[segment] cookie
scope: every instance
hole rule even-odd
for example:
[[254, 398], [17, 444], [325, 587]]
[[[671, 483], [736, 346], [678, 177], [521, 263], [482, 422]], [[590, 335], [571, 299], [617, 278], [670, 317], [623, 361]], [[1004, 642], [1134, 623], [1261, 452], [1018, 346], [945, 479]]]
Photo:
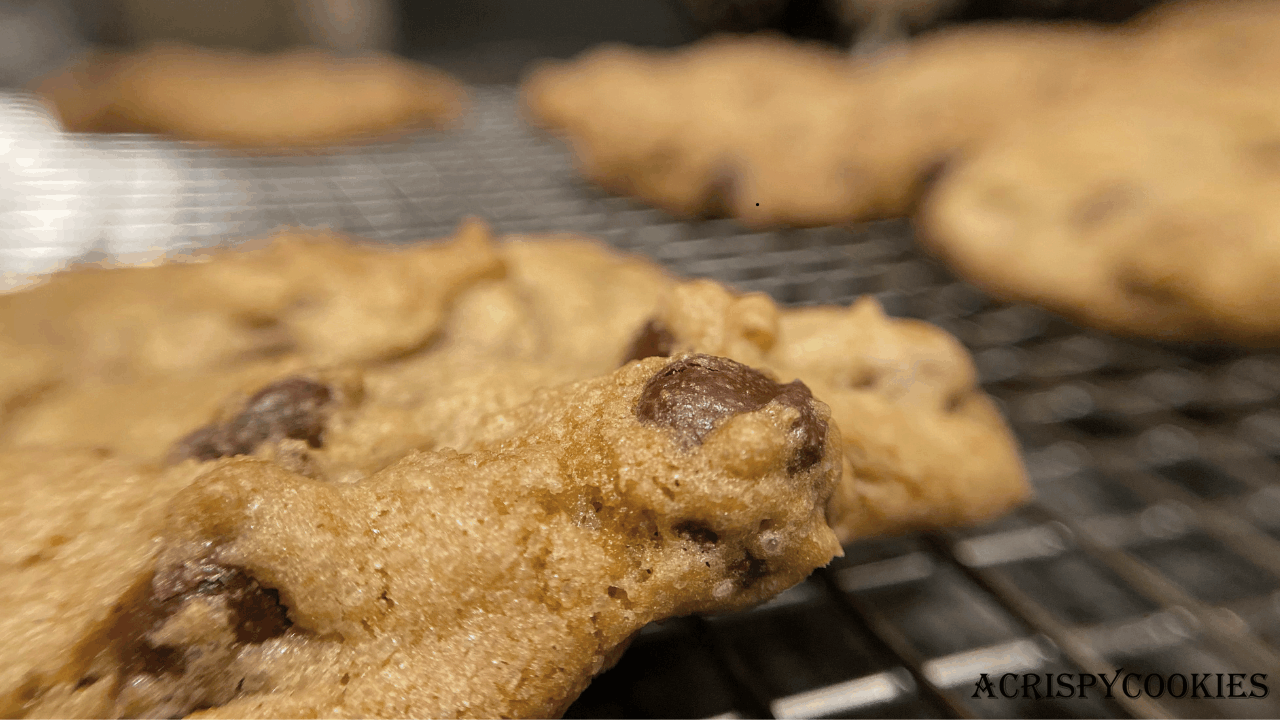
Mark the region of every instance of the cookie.
[[27, 397], [13, 404], [0, 419], [0, 446], [21, 447], [55, 447], [76, 446], [106, 448], [126, 456], [159, 460], [169, 446], [196, 427], [204, 424], [242, 396], [306, 366], [298, 359], [285, 358], [259, 361], [217, 371], [154, 373], [143, 378], [120, 381], [91, 380], [75, 382], [63, 377], [29, 388]]
[[847, 59], [842, 53], [797, 44], [771, 35], [735, 39], [716, 38], [676, 51], [645, 51], [613, 46], [593, 50], [575, 61], [544, 66], [529, 78], [522, 93], [528, 116], [538, 125], [567, 135], [580, 173], [613, 192], [638, 196], [677, 215], [728, 214], [758, 223], [822, 224], [834, 213], [839, 214], [850, 192], [844, 166], [831, 152], [843, 143], [845, 120], [857, 109], [856, 98], [848, 89]]
[[[44, 389], [0, 424], [0, 447], [87, 444], [160, 462], [174, 455], [263, 455], [307, 475], [335, 482], [358, 482], [413, 450], [471, 449], [482, 436], [496, 442], [503, 431], [487, 419], [535, 398], [545, 389], [606, 374], [630, 360], [694, 351], [728, 358], [771, 372], [781, 381], [801, 380], [829, 404], [844, 433], [847, 468], [830, 521], [843, 539], [988, 520], [1025, 499], [1027, 487], [1015, 444], [990, 400], [978, 389], [970, 357], [951, 336], [922, 322], [888, 319], [873, 300], [865, 299], [848, 308], [783, 309], [761, 294], [741, 296], [710, 280], [682, 282], [647, 261], [617, 254], [590, 240], [565, 236], [514, 237], [494, 244], [483, 226], [469, 222], [451, 244], [387, 252], [366, 250], [368, 266], [359, 272], [335, 240], [321, 245], [333, 254], [304, 261], [312, 247], [286, 237], [246, 255], [223, 252], [201, 265], [179, 266], [185, 273], [244, 277], [236, 268], [263, 253], [280, 269], [312, 265], [310, 277], [381, 277], [380, 294], [398, 299], [402, 283], [440, 285], [431, 322], [412, 333], [415, 342], [388, 351], [387, 336], [402, 337], [406, 322], [386, 305], [364, 304], [363, 343], [341, 353], [319, 351], [324, 344], [289, 343], [279, 355], [210, 356], [198, 364], [152, 362], [128, 374], [105, 378], [86, 372]], [[231, 422], [254, 425], [252, 408], [274, 383], [293, 377], [337, 388], [324, 404], [322, 431], [291, 439], [280, 455], [272, 445], [219, 439]], [[417, 275], [389, 276], [376, 269], [381, 262], [401, 270], [415, 253], [434, 258], [435, 279]], [[144, 284], [154, 294], [150, 307], [174, 308], [175, 283]], [[72, 288], [78, 276], [130, 285], [138, 276], [116, 270], [62, 278]], [[98, 367], [101, 342], [81, 350], [82, 368]], [[346, 316], [320, 313], [315, 322], [345, 329]], [[212, 348], [235, 345], [217, 333], [206, 336]], [[360, 285], [329, 281], [360, 299]], [[181, 288], [199, 287], [209, 281], [188, 279]], [[234, 339], [237, 327], [214, 326]]]
[[868, 536], [990, 521], [1024, 501], [1030, 494], [1017, 446], [991, 399], [978, 387], [973, 363], [964, 348], [946, 332], [919, 320], [887, 318], [875, 299], [863, 298], [847, 308], [827, 307], [780, 309], [764, 294], [737, 295], [715, 282], [703, 280], [680, 284], [638, 334], [629, 351], [631, 358], [693, 351], [720, 354], [766, 369], [782, 380], [799, 379], [831, 408], [832, 418], [841, 429], [846, 468], [829, 516], [833, 527], [844, 542]]
[[615, 47], [593, 50], [574, 61], [543, 66], [528, 79], [522, 94], [531, 121], [567, 138], [580, 173], [612, 192], [637, 196], [677, 215], [727, 214], [750, 226], [825, 225], [902, 215], [911, 209], [928, 177], [941, 163], [998, 130], [1008, 119], [1038, 108], [1070, 103], [1096, 79], [1114, 45], [1110, 36], [1089, 28], [1004, 25], [955, 28], [923, 37], [899, 53], [856, 60], [769, 36], [715, 39], [675, 51], [645, 51]]
[[0, 552], [0, 607], [5, 608], [0, 624], [0, 647], [6, 659], [0, 663], [0, 713], [17, 718], [38, 702], [48, 702], [47, 689], [60, 685], [66, 688], [56, 714], [67, 717], [102, 717], [108, 682], [72, 690], [64, 673], [86, 653], [96, 652], [95, 643], [107, 642], [104, 631], [118, 604], [138, 578], [152, 567], [160, 549], [156, 540], [163, 526], [168, 501], [200, 472], [189, 466], [162, 475], [152, 466], [102, 451], [59, 447], [0, 452], [0, 476], [6, 491], [0, 502], [0, 517], [6, 530], [6, 541]]
[[1224, 340], [1268, 346], [1280, 338], [1280, 298], [1271, 279], [1280, 267], [1274, 238], [1280, 219], [1271, 200], [1280, 189], [1280, 115], [1186, 102], [1178, 95], [1166, 101], [1139, 96], [1084, 104], [1056, 118], [1042, 117], [994, 141], [974, 157], [950, 170], [930, 196], [920, 219], [924, 243], [963, 276], [998, 297], [1037, 303], [1082, 323], [1114, 332], [1168, 340]]
[[1131, 41], [1138, 46], [1139, 73], [1116, 79], [1128, 92], [1155, 93], [1164, 97], [1176, 93], [1179, 101], [1212, 109], [1223, 105], [1260, 110], [1269, 114], [1280, 114], [1280, 82], [1271, 70], [1280, 60], [1280, 50], [1272, 40], [1280, 29], [1280, 10], [1273, 3], [1248, 0], [1229, 0], [1225, 2], [1178, 2], [1160, 6], [1138, 19], [1129, 30]]
[[[803, 383], [783, 384], [731, 359], [689, 354], [632, 363], [601, 377], [553, 389], [488, 419], [494, 427], [518, 427], [495, 442], [479, 437], [470, 451], [412, 452], [356, 484], [308, 478], [268, 460], [195, 454], [166, 471], [134, 479], [135, 469], [48, 454], [0, 464], [21, 500], [38, 508], [19, 545], [28, 556], [4, 566], [6, 589], [42, 576], [41, 594], [13, 592], [5, 616], [49, 617], [57, 632], [29, 635], [39, 649], [8, 653], [0, 693], [6, 714], [84, 716], [327, 717], [331, 716], [556, 717], [644, 624], [666, 617], [747, 607], [787, 588], [840, 552], [824, 514], [841, 472], [839, 432]], [[292, 378], [250, 399], [243, 413], [210, 433], [210, 447], [235, 448], [247, 437], [263, 443], [312, 442], [315, 418], [342, 393], [314, 379]], [[125, 531], [104, 538], [102, 523], [78, 521], [87, 497], [112, 497], [133, 519]], [[150, 508], [193, 474], [198, 476], [169, 499], [161, 527]], [[110, 561], [111, 572], [71, 572], [90, 559]], [[53, 527], [70, 540], [40, 540]], [[61, 625], [61, 604], [76, 607]]]
[[114, 69], [126, 56], [124, 52], [99, 49], [83, 53], [57, 72], [37, 80], [32, 89], [39, 95], [60, 121], [63, 128], [70, 131], [93, 131], [102, 124], [113, 102], [109, 85]]
[[261, 148], [317, 147], [400, 134], [418, 128], [443, 126], [464, 112], [466, 93], [460, 85], [442, 72], [389, 55], [371, 54], [343, 58], [316, 50], [297, 49], [272, 55], [205, 49], [172, 43], [155, 45], [130, 54], [98, 52], [76, 61], [60, 73], [35, 86], [58, 113], [68, 131], [78, 132], [151, 133], [230, 146]]
[[[462, 227], [456, 240], [393, 251], [361, 249], [336, 238], [279, 235], [265, 249], [219, 252], [203, 263], [134, 270], [80, 271], [64, 274], [25, 294], [0, 297], [0, 317], [15, 318], [6, 333], [42, 329], [20, 337], [27, 352], [42, 349], [60, 360], [0, 367], [0, 381], [12, 372], [13, 394], [23, 401], [0, 417], [0, 445], [87, 444], [157, 459], [183, 434], [277, 378], [307, 366], [361, 365], [371, 403], [380, 407], [332, 448], [361, 473], [408, 449], [459, 443], [482, 414], [529, 400], [536, 389], [599, 375], [616, 369], [621, 349], [675, 281], [654, 264], [612, 253], [595, 243], [564, 237], [514, 238], [496, 247], [486, 227], [472, 223]], [[201, 354], [180, 342], [202, 313], [220, 318], [203, 324]], [[281, 295], [261, 292], [265, 277], [254, 278], [245, 268], [277, 268]], [[248, 322], [237, 295], [264, 310], [277, 307], [285, 316]], [[256, 339], [264, 324], [278, 336], [253, 352], [229, 352]], [[325, 327], [347, 345], [313, 344]], [[177, 272], [181, 282], [155, 276], [156, 271]], [[129, 318], [140, 315], [149, 321], [138, 331]], [[171, 356], [158, 352], [169, 346], [184, 350]], [[298, 311], [312, 314], [305, 329]]]
[[472, 281], [499, 271], [499, 260], [486, 230], [476, 226], [463, 229], [452, 242], [395, 249], [361, 246], [332, 235], [285, 231], [256, 248], [244, 246], [219, 254], [216, 261], [194, 258], [150, 268], [84, 269], [57, 274], [33, 289], [0, 296], [0, 321], [5, 340], [28, 350], [52, 353], [61, 373], [77, 380], [145, 378], [156, 372], [205, 371], [273, 357], [295, 356], [318, 364], [373, 361], [408, 353], [429, 342], [442, 320], [448, 299]]

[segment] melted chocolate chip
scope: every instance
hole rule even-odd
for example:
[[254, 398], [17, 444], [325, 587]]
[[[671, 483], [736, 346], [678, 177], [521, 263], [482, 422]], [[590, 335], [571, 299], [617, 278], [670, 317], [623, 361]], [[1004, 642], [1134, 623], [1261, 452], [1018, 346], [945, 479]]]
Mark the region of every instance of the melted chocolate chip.
[[735, 575], [740, 587], [744, 589], [750, 588], [759, 580], [769, 574], [769, 569], [766, 561], [755, 557], [748, 552], [743, 558], [730, 567], [730, 572]]
[[164, 603], [146, 588], [133, 594], [133, 599], [124, 601], [113, 610], [114, 620], [105, 635], [114, 645], [114, 652], [122, 668], [116, 681], [119, 685], [127, 682], [130, 677], [140, 674], [155, 676], [166, 674], [181, 674], [185, 669], [186, 663], [185, 654], [177, 648], [153, 645], [147, 637], [151, 632], [160, 627], [175, 610]]
[[639, 332], [635, 337], [622, 364], [651, 357], [669, 357], [674, 348], [675, 344], [675, 338], [668, 328], [655, 318], [649, 321]]
[[706, 355], [693, 355], [670, 363], [650, 379], [642, 391], [634, 411], [639, 421], [670, 428], [685, 447], [701, 444], [721, 420], [738, 414], [757, 410], [774, 401], [796, 409], [800, 416], [790, 429], [799, 437], [799, 447], [787, 466], [791, 473], [803, 472], [819, 462], [825, 445], [827, 425], [814, 409], [810, 390], [798, 380], [786, 385], [778, 384], [758, 371], [730, 359]]
[[718, 534], [710, 527], [702, 522], [689, 520], [679, 523], [673, 527], [673, 531], [682, 538], [699, 545], [708, 546], [714, 546], [719, 540]]
[[181, 644], [158, 644], [156, 634], [191, 601], [207, 602], [223, 611], [207, 617], [223, 617], [233, 634], [232, 656], [240, 645], [259, 643], [292, 631], [286, 608], [280, 603], [278, 591], [261, 586], [246, 570], [207, 559], [164, 569], [135, 584], [112, 609], [108, 618], [76, 648], [71, 659], [80, 674], [78, 689], [97, 683], [103, 678], [91, 669], [100, 663], [104, 652], [114, 659], [120, 671], [113, 673], [111, 696], [117, 697], [140, 676], [165, 677], [174, 690], [148, 711], [153, 717], [185, 717], [197, 708], [220, 706], [241, 691], [240, 683], [231, 693], [225, 672], [204, 662], [189, 665], [188, 660], [201, 651]]
[[192, 457], [202, 462], [213, 460], [225, 456], [222, 447], [222, 427], [215, 425], [210, 425], [198, 429], [179, 440], [174, 446], [171, 452], [171, 456], [175, 462]]
[[243, 411], [226, 425], [227, 438], [236, 455], [248, 453], [267, 440], [293, 439], [304, 440], [312, 447], [321, 447], [325, 422], [324, 408], [332, 398], [332, 391], [325, 385], [302, 378], [289, 378], [267, 386], [250, 398]]
[[266, 386], [250, 398], [241, 412], [223, 425], [213, 425], [198, 429], [175, 444], [171, 457], [174, 462], [192, 457], [203, 462], [223, 457], [249, 454], [264, 443], [292, 439], [302, 440], [312, 447], [322, 447], [328, 407], [334, 394], [328, 386], [305, 378], [288, 378]]
[[232, 614], [230, 621], [236, 636], [236, 642], [256, 644], [283, 634], [291, 625], [277, 590], [262, 587], [257, 580], [242, 569], [207, 561], [185, 565], [176, 573], [157, 577], [153, 585], [153, 594], [171, 613], [194, 597], [220, 597]]
[[699, 216], [710, 219], [727, 217], [731, 214], [737, 192], [737, 186], [738, 182], [737, 173], [732, 167], [724, 166], [718, 168], [712, 175], [706, 188]]
[[185, 648], [154, 644], [149, 637], [194, 598], [219, 598], [229, 612], [229, 621], [237, 643], [260, 643], [285, 633], [292, 624], [276, 590], [264, 588], [244, 570], [208, 562], [187, 564], [171, 573], [160, 574], [131, 594], [133, 598], [116, 607], [113, 622], [106, 628], [105, 637], [112, 643], [121, 668], [117, 683], [124, 683], [136, 675], [180, 675], [188, 670]]
[[797, 380], [785, 386], [783, 391], [776, 399], [779, 403], [798, 409], [799, 417], [792, 426], [792, 432], [799, 436], [799, 446], [788, 463], [788, 473], [797, 474], [808, 470], [820, 462], [825, 448], [827, 429], [826, 421], [819, 416], [814, 406], [812, 392], [801, 382]]

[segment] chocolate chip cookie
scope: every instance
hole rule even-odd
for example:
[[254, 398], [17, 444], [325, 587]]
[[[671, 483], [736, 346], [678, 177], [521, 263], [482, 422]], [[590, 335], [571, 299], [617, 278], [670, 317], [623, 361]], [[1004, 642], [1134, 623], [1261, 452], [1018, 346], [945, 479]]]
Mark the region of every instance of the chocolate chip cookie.
[[451, 296], [477, 279], [500, 271], [500, 261], [486, 229], [469, 225], [450, 242], [391, 249], [359, 245], [334, 235], [284, 232], [257, 247], [247, 246], [218, 255], [216, 262], [193, 258], [152, 268], [86, 269], [57, 274], [37, 288], [0, 297], [0, 328], [6, 341], [31, 350], [53, 353], [63, 373], [76, 379], [134, 379], [164, 372], [214, 370], [264, 358], [296, 356], [315, 363], [368, 362], [408, 353], [428, 342], [439, 327]]
[[[764, 295], [739, 295], [712, 281], [679, 281], [652, 264], [570, 236], [493, 238], [482, 224], [468, 221], [455, 239], [392, 251], [284, 235], [263, 247], [227, 250], [193, 262], [144, 269], [76, 271], [0, 301], [0, 314], [31, 321], [0, 326], [33, 351], [67, 365], [52, 374], [14, 373], [12, 400], [0, 424], [0, 473], [14, 473], [14, 515], [31, 514], [15, 547], [26, 548], [2, 569], [11, 587], [47, 586], [6, 599], [15, 617], [73, 618], [33, 654], [10, 653], [0, 692], [5, 714], [85, 716], [209, 714], [223, 716], [548, 716], [561, 712], [643, 624], [666, 616], [744, 608], [788, 587], [839, 552], [840, 539], [987, 519], [1026, 496], [1015, 446], [954, 339], [924, 323], [887, 319], [871, 299], [847, 308], [780, 309]], [[181, 347], [183, 319], [214, 317], [202, 326], [205, 355]], [[255, 352], [223, 351], [265, 326], [280, 340]], [[100, 579], [84, 577], [87, 558], [120, 566]], [[81, 515], [98, 493], [112, 496], [88, 522]], [[68, 528], [74, 541], [42, 539], [45, 528]], [[125, 531], [112, 533], [111, 517], [128, 512]], [[92, 307], [93, 296], [119, 312]]]
[[831, 509], [831, 523], [842, 540], [914, 529], [976, 523], [994, 518], [1024, 501], [1029, 491], [1016, 444], [991, 400], [978, 386], [970, 356], [953, 337], [922, 321], [887, 318], [875, 300], [866, 297], [847, 308], [824, 307], [781, 309], [763, 294], [737, 295], [715, 282], [700, 280], [679, 284], [637, 336], [628, 351], [631, 358], [695, 351], [725, 355], [768, 370], [781, 379], [796, 378], [828, 404], [844, 439], [845, 473]]
[[844, 217], [856, 182], [837, 150], [847, 144], [847, 119], [856, 112], [858, 99], [851, 89], [846, 57], [840, 52], [799, 45], [777, 37], [764, 35], [738, 39], [716, 38], [676, 51], [645, 51], [614, 46], [592, 50], [576, 61], [546, 65], [529, 78], [523, 92], [528, 117], [541, 126], [565, 134], [581, 174], [615, 193], [637, 196], [678, 215], [728, 214], [754, 224], [824, 224], [832, 217]]
[[263, 148], [317, 147], [398, 134], [417, 128], [441, 126], [459, 117], [465, 109], [466, 94], [462, 86], [442, 72], [389, 55], [335, 56], [318, 50], [296, 49], [272, 55], [206, 49], [166, 42], [131, 53], [95, 52], [77, 60], [60, 73], [40, 82], [36, 88], [60, 116], [67, 130], [78, 132], [152, 133], [231, 146]]
[[1040, 304], [1079, 322], [1114, 332], [1170, 340], [1231, 341], [1248, 345], [1273, 345], [1280, 337], [1280, 300], [1270, 279], [1277, 263], [1273, 239], [1280, 222], [1272, 200], [1280, 186], [1280, 82], [1271, 70], [1280, 60], [1273, 38], [1280, 25], [1280, 10], [1272, 2], [1179, 3], [1155, 11], [1129, 28], [1131, 71], [1098, 85], [1081, 101], [1052, 113], [1033, 112], [947, 169], [926, 202], [919, 221], [926, 245], [963, 275], [995, 296]]
[[942, 163], [1031, 109], [1069, 104], [1099, 76], [1109, 74], [1108, 62], [1118, 43], [1099, 30], [1081, 27], [992, 26], [954, 28], [926, 35], [895, 54], [857, 59], [768, 36], [713, 39], [679, 50], [595, 49], [572, 62], [544, 65], [527, 80], [522, 94], [531, 121], [566, 138], [581, 174], [613, 192], [637, 196], [678, 215], [729, 215], [750, 226], [825, 225], [896, 216], [909, 212], [930, 175]]
[[[840, 552], [825, 515], [841, 471], [839, 431], [802, 383], [784, 384], [733, 360], [697, 354], [631, 363], [608, 375], [541, 392], [537, 399], [489, 417], [488, 425], [519, 428], [492, 441], [480, 432], [470, 451], [411, 452], [355, 484], [308, 477], [269, 460], [234, 456], [256, 444], [323, 446], [323, 417], [342, 392], [305, 376], [282, 379], [249, 398], [238, 413], [182, 442], [188, 458], [162, 472], [107, 458], [21, 451], [0, 464], [14, 493], [4, 507], [26, 524], [4, 572], [7, 617], [46, 619], [57, 632], [23, 634], [38, 650], [7, 653], [0, 691], [4, 713], [69, 716], [203, 716], [234, 717], [367, 716], [549, 717], [558, 715], [644, 624], [664, 617], [748, 607], [790, 586]], [[120, 533], [118, 511], [131, 519]]]
[[[738, 295], [711, 280], [681, 282], [649, 263], [608, 251], [592, 241], [568, 237], [511, 238], [495, 246], [481, 225], [466, 224], [453, 244], [369, 256], [368, 261], [401, 265], [401, 253], [472, 253], [453, 269], [426, 337], [416, 333], [413, 352], [369, 352], [384, 347], [380, 333], [401, 335], [392, 315], [364, 320], [368, 335], [360, 353], [323, 354], [294, 343], [279, 356], [229, 358], [135, 378], [70, 381], [45, 389], [0, 426], [0, 446], [90, 444], [160, 461], [185, 443], [189, 455], [276, 453], [237, 438], [234, 424], [256, 427], [254, 397], [272, 397], [271, 383], [300, 375], [330, 387], [319, 425], [272, 457], [303, 473], [345, 483], [369, 476], [412, 450], [469, 449], [483, 436], [496, 441], [504, 430], [485, 419], [536, 397], [543, 389], [602, 375], [631, 359], [700, 351], [770, 371], [781, 381], [800, 380], [830, 406], [844, 434], [848, 466], [831, 520], [843, 540], [880, 533], [985, 520], [1022, 501], [1027, 491], [1015, 444], [989, 399], [978, 388], [969, 356], [949, 335], [925, 323], [887, 318], [869, 298], [849, 308], [780, 309], [763, 294]], [[190, 273], [253, 260], [231, 254], [188, 268]], [[282, 260], [309, 250], [285, 242], [260, 251]], [[401, 291], [390, 285], [378, 291], [397, 298]], [[92, 352], [80, 359], [93, 367]]]
[[1143, 97], [1083, 105], [1058, 118], [1045, 117], [990, 144], [970, 160], [953, 168], [939, 183], [922, 214], [921, 227], [926, 243], [959, 273], [998, 297], [1037, 303], [1080, 322], [1114, 332], [1170, 340], [1227, 340], [1249, 345], [1270, 345], [1280, 339], [1280, 299], [1272, 279], [1280, 261], [1273, 239], [1280, 222], [1272, 199], [1280, 188], [1280, 115], [1234, 108], [1226, 102], [1207, 107], [1174, 97], [1162, 102]]

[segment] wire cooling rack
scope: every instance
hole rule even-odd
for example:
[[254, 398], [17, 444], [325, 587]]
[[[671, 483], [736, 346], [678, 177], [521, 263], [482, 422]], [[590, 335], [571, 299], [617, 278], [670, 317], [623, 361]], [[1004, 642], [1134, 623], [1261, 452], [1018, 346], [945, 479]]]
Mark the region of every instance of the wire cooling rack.
[[[601, 676], [569, 711], [571, 717], [1279, 717], [1280, 682], [1280, 356], [1212, 347], [1184, 347], [1118, 339], [1080, 329], [1037, 309], [995, 303], [916, 252], [905, 223], [753, 234], [728, 221], [683, 222], [629, 200], [607, 196], [579, 182], [559, 145], [531, 133], [518, 118], [513, 88], [480, 89], [466, 129], [320, 156], [252, 158], [142, 137], [60, 137], [29, 100], [10, 98], [0, 119], [0, 270], [42, 273], [70, 259], [219, 244], [287, 224], [333, 227], [389, 243], [445, 235], [462, 216], [482, 215], [501, 232], [579, 231], [649, 257], [684, 275], [707, 276], [793, 304], [843, 302], [874, 293], [892, 314], [922, 318], [954, 332], [973, 352], [986, 388], [998, 400], [1022, 441], [1037, 500], [986, 527], [853, 544], [843, 558], [761, 608], [732, 616], [679, 619], [645, 629], [617, 667]], [[1211, 698], [1127, 696], [1118, 685], [1109, 700], [1095, 687], [1086, 699], [974, 693], [981, 675], [1117, 673], [1208, 675]], [[1218, 699], [1217, 674], [1244, 673], [1244, 692], [1258, 693], [1248, 677], [1267, 674], [1267, 698]]]

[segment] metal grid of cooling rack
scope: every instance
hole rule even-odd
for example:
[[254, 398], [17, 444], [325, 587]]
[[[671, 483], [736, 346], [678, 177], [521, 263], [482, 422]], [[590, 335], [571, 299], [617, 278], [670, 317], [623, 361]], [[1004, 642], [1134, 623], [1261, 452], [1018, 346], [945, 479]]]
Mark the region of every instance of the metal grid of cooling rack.
[[583, 232], [657, 260], [680, 274], [707, 276], [790, 303], [847, 302], [860, 294], [876, 294], [892, 314], [924, 318], [953, 332], [973, 351], [985, 385], [1002, 406], [1021, 439], [1038, 499], [988, 527], [851, 544], [842, 559], [761, 608], [733, 616], [682, 619], [646, 628], [616, 668], [601, 676], [569, 711], [570, 717], [972, 717], [1280, 717], [1279, 692], [1248, 700], [1124, 696], [1056, 699], [972, 697], [980, 673], [1263, 673], [1280, 682], [1280, 355], [1129, 341], [1083, 331], [1034, 308], [996, 304], [915, 252], [905, 223], [749, 234], [729, 221], [682, 222], [626, 199], [608, 197], [577, 181], [560, 146], [532, 134], [519, 120], [511, 87], [481, 90], [465, 130], [324, 156], [249, 159], [148, 138], [52, 138], [34, 115], [9, 112], [7, 128], [29, 128], [0, 134], [0, 157], [8, 157], [9, 205], [0, 205], [0, 260], [13, 264], [143, 247], [192, 247], [267, 231], [280, 224], [327, 225], [391, 243], [444, 234], [465, 215], [485, 216], [500, 232]]

